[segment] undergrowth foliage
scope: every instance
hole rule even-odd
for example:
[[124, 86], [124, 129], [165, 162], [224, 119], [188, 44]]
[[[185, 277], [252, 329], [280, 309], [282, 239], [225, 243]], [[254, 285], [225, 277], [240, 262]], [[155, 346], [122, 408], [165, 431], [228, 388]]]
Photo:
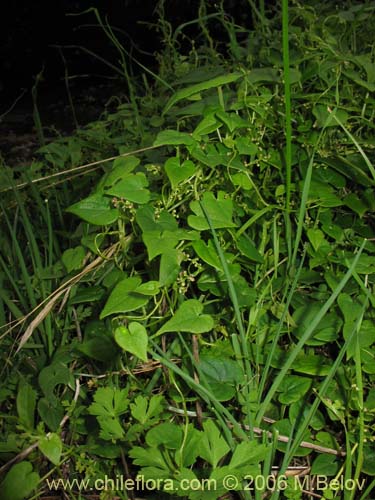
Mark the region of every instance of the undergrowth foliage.
[[[158, 76], [149, 71], [132, 87], [131, 98], [72, 136], [41, 146], [31, 167], [0, 167], [2, 195], [0, 274], [0, 301], [2, 370], [0, 451], [1, 499], [40, 498], [56, 485], [52, 478], [69, 479], [66, 494], [71, 498], [86, 498], [78, 486], [100, 490], [98, 479], [119, 477], [155, 482], [159, 495], [193, 500], [227, 498], [306, 499], [309, 492], [324, 498], [367, 499], [375, 483], [374, 413], [375, 409], [374, 238], [375, 183], [373, 130], [375, 77], [374, 40], [370, 37], [374, 7], [366, 2], [339, 9], [282, 1], [283, 9], [267, 12], [260, 1], [254, 29], [245, 31], [226, 16], [223, 1], [212, 14], [202, 0], [197, 24], [202, 28], [203, 44], [183, 55], [175, 47], [184, 25], [173, 32], [164, 16], [159, 20], [169, 58], [161, 58]], [[228, 38], [225, 59], [210, 36], [210, 27], [219, 19]], [[112, 487], [118, 498], [135, 498], [130, 489]], [[124, 52], [122, 68], [125, 80], [129, 75]], [[159, 15], [165, 16], [165, 2], [159, 2]], [[114, 31], [106, 31], [119, 51]]]

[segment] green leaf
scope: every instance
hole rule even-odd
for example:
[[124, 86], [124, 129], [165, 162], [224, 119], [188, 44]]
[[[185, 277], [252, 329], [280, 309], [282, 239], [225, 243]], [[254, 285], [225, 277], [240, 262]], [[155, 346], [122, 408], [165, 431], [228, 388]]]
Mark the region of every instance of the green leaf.
[[181, 145], [181, 144], [189, 146], [193, 146], [196, 142], [193, 137], [189, 134], [185, 132], [181, 132], [176, 130], [162, 130], [157, 136], [152, 146], [171, 145]]
[[130, 404], [131, 412], [132, 416], [137, 420], [143, 425], [149, 425], [151, 421], [157, 419], [162, 412], [165, 400], [163, 396], [159, 395], [155, 395], [151, 396], [151, 398], [140, 395], [134, 399], [134, 403]]
[[122, 198], [129, 201], [140, 204], [144, 204], [148, 202], [150, 198], [150, 193], [148, 189], [145, 188], [148, 186], [148, 181], [144, 173], [141, 172], [136, 174], [129, 174], [125, 176], [116, 184], [112, 187], [106, 190], [106, 194], [112, 196], [119, 198]]
[[39, 399], [38, 404], [38, 412], [41, 418], [51, 431], [57, 431], [62, 420], [64, 415], [64, 410], [61, 404], [55, 396], [48, 395], [48, 399], [44, 397]]
[[351, 193], [345, 197], [344, 200], [344, 204], [350, 208], [355, 212], [361, 217], [369, 210], [369, 206], [355, 193]]
[[101, 429], [100, 430], [99, 435], [102, 439], [110, 441], [124, 438], [124, 430], [118, 418], [114, 417], [102, 416], [98, 416], [97, 419]]
[[307, 230], [307, 235], [315, 251], [319, 249], [320, 245], [325, 241], [324, 234], [320, 229], [315, 228], [311, 228]]
[[322, 105], [318, 104], [313, 109], [313, 113], [316, 118], [316, 124], [319, 128], [326, 127], [339, 126], [338, 122], [334, 118], [334, 114], [341, 122], [341, 123], [345, 124], [349, 117], [349, 114], [345, 110], [339, 109], [334, 112], [330, 113], [327, 108], [327, 106]]
[[112, 314], [130, 312], [146, 305], [149, 300], [149, 296], [142, 293], [134, 292], [141, 285], [141, 279], [137, 277], [133, 277], [129, 278], [126, 278], [118, 283], [113, 290], [108, 299], [100, 315], [100, 320]]
[[64, 385], [68, 385], [72, 381], [72, 377], [71, 373], [69, 369], [64, 363], [60, 361], [56, 361], [50, 365], [43, 368], [39, 374], [38, 380], [41, 388], [45, 396], [48, 398], [51, 396], [53, 397], [53, 392], [55, 387], [60, 384]]
[[195, 173], [196, 169], [194, 163], [190, 160], [184, 160], [181, 166], [180, 157], [172, 157], [167, 160], [164, 167], [173, 189], [175, 189], [182, 182], [188, 179]]
[[166, 422], [160, 424], [153, 428], [147, 433], [146, 438], [146, 443], [150, 446], [156, 448], [161, 445], [168, 449], [176, 450], [182, 445], [183, 435], [183, 429], [179, 426], [172, 423]]
[[[210, 219], [214, 229], [223, 228], [234, 227], [237, 225], [232, 221], [233, 207], [233, 203], [231, 199], [226, 197], [225, 193], [220, 191], [216, 199], [212, 192], [204, 192], [202, 199], [202, 203]], [[197, 215], [192, 215], [188, 216], [188, 223], [191, 227], [200, 231], [205, 230], [210, 228], [199, 201], [192, 201], [190, 205], [191, 210]]]
[[251, 126], [251, 124], [247, 121], [242, 118], [234, 112], [226, 112], [222, 110], [218, 112], [217, 111], [216, 115], [227, 127], [230, 133], [234, 132], [236, 129], [241, 128], [247, 128]]
[[169, 468], [164, 458], [164, 449], [163, 452], [155, 446], [150, 451], [150, 448], [138, 447], [137, 446], [132, 448], [129, 452], [129, 456], [133, 459], [133, 463], [142, 467], [156, 467], [160, 470], [167, 470], [169, 473]]
[[241, 235], [237, 240], [237, 246], [241, 253], [249, 259], [255, 262], [262, 263], [264, 262], [263, 256], [259, 253], [257, 249], [251, 239], [245, 235]]
[[251, 156], [256, 154], [258, 151], [258, 146], [251, 141], [253, 140], [249, 137], [243, 136], [244, 137], [240, 137], [236, 138], [235, 142], [235, 146], [239, 154], [243, 155], [247, 155]]
[[154, 259], [157, 256], [174, 249], [174, 247], [178, 244], [179, 240], [178, 234], [174, 231], [147, 231], [142, 234], [142, 238], [147, 249], [148, 255], [150, 261]]
[[116, 355], [118, 354], [118, 350], [115, 344], [112, 339], [99, 333], [98, 335], [94, 335], [92, 338], [85, 340], [81, 343], [76, 345], [77, 350], [90, 358], [94, 359], [101, 362], [109, 363], [116, 359]]
[[230, 448], [225, 439], [221, 435], [219, 430], [213, 421], [209, 420], [203, 423], [203, 435], [199, 447], [199, 456], [205, 460], [215, 469], [222, 458], [229, 452]]
[[216, 88], [233, 82], [244, 76], [242, 73], [236, 72], [218, 76], [209, 80], [202, 82], [180, 90], [173, 95], [169, 100], [163, 112], [163, 115], [168, 112], [171, 107], [181, 100], [189, 97], [193, 95], [212, 88]]
[[279, 389], [281, 393], [278, 398], [281, 403], [288, 405], [301, 399], [302, 399], [311, 386], [311, 380], [306, 378], [295, 375], [287, 375], [285, 377], [280, 385]]
[[321, 454], [317, 456], [313, 462], [311, 469], [311, 474], [315, 476], [316, 475], [333, 476], [337, 473], [339, 468], [339, 464], [337, 461], [337, 457], [330, 455]]
[[131, 156], [115, 158], [112, 169], [105, 177], [102, 182], [103, 188], [109, 188], [113, 186], [133, 171], [140, 163], [140, 159], [136, 157], [131, 155]]
[[215, 247], [213, 242], [214, 241], [210, 239], [206, 244], [202, 239], [194, 241], [192, 245], [197, 255], [206, 263], [218, 270], [223, 271], [221, 263]]
[[65, 250], [62, 256], [62, 261], [68, 273], [72, 271], [82, 269], [83, 263], [85, 256], [85, 250], [81, 245], [76, 247]]
[[116, 329], [114, 336], [117, 343], [122, 349], [133, 354], [143, 361], [147, 361], [147, 354], [148, 338], [146, 330], [143, 325], [137, 322], [132, 322], [127, 326], [129, 327], [121, 326]]
[[39, 440], [38, 446], [40, 450], [54, 465], [58, 465], [60, 461], [63, 445], [62, 447], [62, 442], [58, 434], [50, 433], [45, 436]]
[[111, 224], [117, 220], [119, 216], [119, 212], [117, 208], [111, 208], [111, 200], [101, 194], [94, 194], [65, 209], [69, 212], [94, 225], [107, 225]]
[[34, 416], [36, 405], [36, 400], [37, 394], [30, 384], [26, 383], [25, 381], [21, 380], [18, 390], [16, 403], [17, 407], [17, 411], [19, 419], [19, 423], [24, 426], [28, 430], [34, 430]]
[[123, 389], [108, 387], [102, 387], [97, 389], [94, 395], [94, 401], [88, 408], [88, 413], [92, 415], [101, 416], [105, 418], [110, 417], [117, 417], [123, 414], [127, 410], [129, 402], [128, 397], [128, 389]]
[[183, 258], [183, 254], [179, 250], [173, 249], [169, 249], [163, 252], [161, 256], [160, 262], [159, 277], [159, 281], [161, 286], [168, 286], [175, 282], [178, 276], [180, 269], [180, 264]]
[[255, 441], [249, 441], [245, 442], [242, 442], [237, 445], [234, 451], [230, 462], [229, 467], [235, 470], [241, 467], [246, 466], [253, 464], [257, 464], [266, 459], [266, 458], [269, 453], [268, 447]]
[[203, 118], [199, 124], [198, 124], [193, 133], [193, 137], [198, 141], [200, 140], [201, 136], [209, 134], [221, 127], [222, 125], [214, 116], [212, 112], [211, 114]]
[[27, 461], [24, 461], [12, 466], [6, 475], [0, 486], [0, 496], [1, 500], [24, 500], [30, 497], [33, 491], [37, 487], [40, 480], [39, 474], [33, 471], [33, 467], [31, 463]]
[[161, 329], [158, 330], [157, 335], [168, 332], [186, 332], [198, 334], [212, 330], [214, 323], [212, 317], [207, 314], [202, 314], [204, 305], [199, 301], [195, 299], [191, 299], [186, 301], [181, 305], [172, 318], [163, 325]]
[[145, 205], [137, 209], [136, 216], [136, 220], [138, 224], [143, 232], [160, 231], [170, 231], [172, 232], [178, 229], [178, 224], [175, 218], [167, 210], [163, 210], [159, 213], [157, 219], [156, 217], [154, 208], [149, 205]]

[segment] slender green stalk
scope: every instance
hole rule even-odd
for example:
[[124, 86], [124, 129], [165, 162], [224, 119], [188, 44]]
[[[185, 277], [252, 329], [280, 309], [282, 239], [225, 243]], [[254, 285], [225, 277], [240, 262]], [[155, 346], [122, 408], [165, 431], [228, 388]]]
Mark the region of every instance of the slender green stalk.
[[335, 301], [337, 297], [344, 287], [352, 275], [367, 240], [364, 240], [347, 272], [345, 274], [329, 298], [319, 311], [302, 336], [297, 344], [291, 352], [288, 358], [276, 377], [263, 402], [257, 416], [257, 421], [261, 421], [264, 416], [267, 409], [286, 374], [292, 367], [294, 361], [306, 343], [312, 335], [318, 325]]
[[229, 294], [232, 302], [235, 314], [236, 322], [241, 342], [241, 349], [243, 358], [242, 362], [244, 367], [244, 371], [246, 375], [245, 383], [243, 385], [244, 391], [246, 391], [245, 399], [247, 406], [247, 418], [252, 439], [253, 437], [253, 421], [250, 406], [249, 390], [251, 381], [253, 377], [253, 375], [250, 363], [250, 355], [248, 345], [248, 341], [240, 310], [237, 296], [233, 281], [226, 260], [210, 218], [203, 204], [200, 202], [201, 208], [209, 225], [214, 241], [215, 246], [228, 283]]

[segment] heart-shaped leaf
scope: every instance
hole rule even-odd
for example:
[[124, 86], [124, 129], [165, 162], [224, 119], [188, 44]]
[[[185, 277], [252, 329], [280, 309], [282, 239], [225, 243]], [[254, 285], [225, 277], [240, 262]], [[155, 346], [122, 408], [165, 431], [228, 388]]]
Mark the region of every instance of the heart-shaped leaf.
[[175, 189], [179, 183], [183, 182], [190, 177], [195, 173], [195, 168], [194, 163], [190, 160], [185, 160], [181, 165], [179, 157], [174, 157], [167, 160], [165, 164], [165, 169], [168, 177], [171, 183], [173, 189]]
[[30, 498], [32, 492], [37, 486], [40, 479], [39, 474], [33, 471], [33, 467], [31, 463], [27, 461], [23, 461], [14, 465], [13, 465], [0, 485], [0, 498], [3, 500], [23, 500], [26, 498]]
[[197, 334], [206, 332], [212, 330], [214, 323], [212, 317], [207, 314], [202, 314], [203, 308], [203, 304], [199, 301], [195, 299], [190, 299], [183, 303], [172, 318], [164, 324], [162, 328], [157, 333], [157, 335], [167, 332], [188, 332]]
[[[206, 211], [214, 229], [223, 228], [234, 227], [237, 225], [232, 221], [233, 207], [233, 203], [231, 199], [225, 197], [225, 192], [219, 192], [216, 199], [212, 192], [205, 192], [201, 203]], [[190, 205], [191, 210], [197, 215], [192, 215], [188, 216], [188, 223], [193, 229], [202, 230], [209, 229], [209, 225], [199, 201], [192, 201]]]
[[147, 352], [148, 338], [146, 330], [143, 325], [137, 322], [132, 322], [127, 326], [129, 327], [121, 326], [116, 329], [114, 336], [117, 343], [122, 349], [133, 354], [143, 361], [147, 361]]
[[54, 465], [58, 465], [60, 461], [62, 450], [62, 443], [60, 437], [54, 433], [50, 433], [45, 436], [39, 441], [38, 446], [40, 450]]
[[146, 176], [142, 173], [135, 174], [129, 174], [125, 176], [116, 184], [112, 187], [106, 191], [106, 194], [120, 198], [123, 198], [132, 202], [140, 204], [144, 204], [148, 202], [150, 198], [150, 193], [148, 189], [147, 190], [148, 182]]
[[132, 311], [144, 306], [149, 301], [149, 294], [145, 294], [140, 291], [135, 291], [141, 284], [141, 279], [137, 277], [133, 277], [129, 278], [126, 278], [118, 283], [113, 290], [108, 299], [100, 315], [100, 320], [112, 314]]
[[111, 207], [111, 202], [109, 198], [97, 193], [90, 196], [82, 200], [66, 209], [69, 212], [94, 225], [106, 225], [111, 224], [117, 220], [119, 216], [119, 212], [117, 208], [116, 209]]

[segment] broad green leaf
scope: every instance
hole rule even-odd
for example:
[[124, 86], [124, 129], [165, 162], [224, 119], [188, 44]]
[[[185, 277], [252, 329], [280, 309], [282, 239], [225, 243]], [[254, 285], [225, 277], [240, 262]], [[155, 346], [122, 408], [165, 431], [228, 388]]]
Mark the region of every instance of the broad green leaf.
[[217, 120], [213, 114], [210, 114], [202, 119], [195, 129], [192, 135], [198, 141], [200, 140], [201, 136], [207, 135], [213, 132], [222, 126], [222, 123], [221, 123]]
[[33, 467], [31, 463], [27, 461], [23, 461], [14, 465], [13, 465], [6, 475], [0, 486], [0, 496], [1, 500], [25, 500], [29, 498], [38, 485], [40, 478], [38, 473], [33, 471]]
[[37, 409], [38, 407], [38, 412], [41, 418], [51, 431], [53, 432], [57, 431], [63, 418], [64, 414], [64, 408], [54, 395], [49, 395], [48, 398], [44, 397], [39, 399]]
[[100, 430], [99, 435], [102, 439], [106, 440], [111, 441], [119, 439], [123, 439], [124, 435], [124, 430], [118, 418], [114, 417], [102, 416], [98, 416], [97, 419], [100, 426]]
[[243, 374], [237, 362], [232, 359], [221, 357], [206, 357], [202, 355], [200, 363], [200, 369], [204, 375], [210, 388], [210, 389], [218, 401], [229, 401], [236, 393], [236, 387], [243, 379]]
[[142, 238], [144, 242], [147, 249], [148, 255], [150, 261], [154, 259], [157, 256], [174, 249], [179, 241], [179, 239], [175, 231], [147, 231], [142, 234]]
[[180, 271], [180, 264], [183, 258], [183, 254], [179, 250], [173, 249], [169, 249], [162, 253], [160, 261], [159, 276], [159, 281], [161, 286], [166, 286], [170, 285], [175, 282], [177, 278]]
[[251, 137], [242, 136], [235, 139], [235, 146], [239, 154], [244, 155], [254, 155], [256, 154], [258, 150], [258, 146], [252, 142]]
[[185, 132], [181, 132], [176, 130], [162, 130], [157, 136], [152, 146], [171, 145], [181, 145], [181, 144], [189, 146], [193, 146], [196, 142], [194, 138], [189, 134]]
[[[283, 419], [278, 421], [272, 425], [272, 428], [279, 432], [280, 435], [290, 437], [293, 431], [291, 422], [287, 419]], [[311, 449], [302, 447], [298, 447], [295, 453], [295, 456], [305, 456], [311, 453]], [[284, 452], [288, 448], [288, 443], [286, 443], [279, 441], [277, 445], [277, 449]], [[303, 441], [308, 441], [312, 442], [312, 439], [308, 430], [306, 430], [302, 438]]]
[[314, 475], [334, 476], [338, 471], [340, 465], [335, 456], [323, 454], [319, 454], [314, 460], [312, 464], [311, 470], [311, 474]]
[[163, 209], [158, 215], [156, 219], [156, 217], [154, 208], [148, 205], [146, 205], [137, 209], [136, 216], [136, 220], [138, 224], [143, 232], [158, 231], [170, 231], [172, 232], [178, 230], [178, 224], [175, 218], [170, 213]]
[[309, 389], [311, 385], [311, 380], [300, 376], [294, 375], [286, 375], [279, 387], [280, 394], [278, 400], [283, 404], [288, 405], [294, 402], [301, 400]]
[[146, 305], [149, 300], [149, 296], [141, 293], [136, 293], [135, 291], [141, 284], [141, 279], [137, 277], [133, 277], [129, 278], [126, 278], [118, 283], [113, 290], [108, 299], [100, 315], [100, 320], [112, 314], [130, 312]]
[[89, 302], [91, 304], [102, 299], [105, 293], [105, 291], [102, 287], [98, 286], [92, 286], [89, 288], [84, 288], [80, 287], [73, 296], [69, 297], [68, 304], [71, 305], [85, 303]]
[[242, 442], [237, 445], [233, 453], [229, 466], [230, 467], [235, 470], [241, 467], [253, 464], [258, 464], [266, 459], [266, 458], [269, 453], [267, 446], [256, 441], [248, 441], [246, 442]]
[[207, 314], [202, 314], [204, 305], [199, 301], [195, 299], [191, 299], [182, 303], [181, 305], [172, 318], [168, 321], [158, 330], [157, 335], [168, 332], [186, 332], [198, 334], [212, 330], [214, 323], [212, 317]]
[[365, 201], [356, 194], [355, 193], [351, 193], [345, 197], [344, 200], [344, 204], [350, 208], [355, 212], [361, 217], [368, 211], [370, 207], [368, 205]]
[[174, 189], [182, 182], [189, 178], [195, 173], [196, 169], [194, 163], [190, 160], [185, 160], [181, 165], [179, 157], [172, 157], [167, 160], [164, 167], [173, 189]]
[[216, 88], [233, 82], [244, 76], [242, 73], [236, 72], [218, 76], [209, 80], [202, 82], [180, 90], [173, 95], [169, 100], [163, 112], [163, 115], [168, 112], [171, 107], [181, 100], [189, 97], [193, 95], [212, 88]]
[[76, 349], [83, 354], [88, 357], [104, 363], [109, 363], [116, 359], [116, 357], [118, 354], [118, 350], [115, 344], [112, 339], [99, 333], [99, 334], [92, 337], [76, 345]]
[[218, 112], [217, 111], [216, 115], [227, 127], [230, 133], [239, 128], [247, 128], [251, 126], [250, 122], [247, 121], [242, 118], [234, 112], [227, 112], [222, 110]]
[[315, 354], [303, 354], [297, 357], [293, 364], [293, 371], [301, 373], [311, 375], [315, 375], [324, 376], [328, 374], [331, 367], [327, 358], [321, 355]]
[[161, 255], [170, 251], [174, 249], [174, 248], [180, 240], [194, 240], [198, 237], [196, 233], [191, 231], [182, 230], [177, 229], [173, 231], [147, 231], [143, 232], [142, 237], [143, 240], [147, 249], [149, 260], [153, 260], [156, 256]]
[[256, 83], [261, 81], [275, 83], [279, 82], [281, 80], [279, 72], [277, 69], [270, 67], [266, 67], [262, 68], [255, 68], [250, 71], [246, 77], [248, 81], [252, 83]]
[[215, 423], [211, 420], [207, 420], [203, 425], [203, 435], [199, 445], [199, 456], [205, 460], [215, 469], [220, 461], [230, 450], [230, 448], [226, 441], [222, 436], [218, 428]]
[[123, 414], [127, 410], [129, 402], [128, 397], [128, 391], [129, 390], [109, 387], [99, 387], [94, 394], [94, 401], [88, 408], [88, 413], [92, 415], [104, 417], [117, 417]]
[[341, 122], [341, 123], [345, 124], [349, 117], [348, 113], [344, 110], [340, 109], [335, 112], [330, 113], [327, 108], [328, 107], [323, 105], [317, 104], [313, 109], [313, 113], [316, 118], [316, 124], [319, 128], [326, 127], [339, 126], [338, 122], [334, 118], [334, 114]]
[[241, 253], [249, 259], [255, 262], [262, 263], [264, 262], [263, 256], [259, 253], [251, 239], [245, 235], [241, 235], [237, 240], [237, 246]]
[[[332, 312], [333, 313], [327, 313], [322, 319], [316, 328], [314, 334], [305, 344], [313, 346], [320, 345], [335, 341], [342, 326], [342, 321], [339, 316]], [[293, 320], [298, 326], [293, 333], [297, 338], [301, 338], [308, 327], [318, 313], [321, 307], [320, 303], [311, 303], [297, 308], [293, 315]]]
[[134, 399], [134, 403], [130, 403], [131, 412], [132, 416], [142, 424], [149, 424], [152, 419], [156, 419], [162, 413], [165, 400], [163, 396], [159, 395], [154, 395], [150, 397], [139, 395]]
[[134, 291], [136, 293], [152, 296], [156, 295], [159, 291], [160, 287], [160, 283], [157, 281], [149, 281], [144, 283], [143, 283], [136, 287]]
[[202, 240], [194, 241], [192, 245], [197, 255], [206, 263], [218, 270], [223, 271], [221, 263], [215, 247], [213, 241], [210, 239], [207, 244]]
[[128, 327], [122, 326], [118, 327], [115, 331], [114, 337], [118, 345], [124, 350], [133, 354], [143, 361], [147, 361], [147, 354], [148, 338], [146, 330], [143, 325], [137, 322], [130, 322]]
[[26, 383], [25, 381], [21, 380], [18, 390], [16, 402], [17, 407], [17, 411], [19, 419], [19, 423], [24, 426], [28, 430], [34, 430], [34, 416], [36, 405], [36, 400], [37, 394], [30, 384]]
[[316, 228], [311, 228], [307, 230], [307, 235], [315, 251], [318, 250], [322, 243], [325, 241], [324, 234], [320, 229]]
[[183, 431], [182, 427], [172, 423], [166, 422], [158, 425], [150, 430], [146, 435], [146, 441], [147, 445], [156, 448], [161, 445], [168, 449], [174, 450], [178, 449], [182, 445], [183, 435]]
[[150, 193], [148, 189], [146, 189], [148, 185], [148, 181], [144, 173], [141, 172], [136, 174], [129, 174], [123, 177], [120, 181], [110, 188], [106, 190], [106, 194], [112, 196], [119, 198], [123, 198], [128, 201], [140, 204], [144, 204], [148, 202], [150, 198]]
[[55, 433], [50, 433], [43, 437], [39, 441], [38, 446], [40, 450], [54, 465], [58, 465], [60, 461], [63, 445], [62, 447], [62, 442], [59, 436]]
[[47, 398], [54, 395], [53, 394], [54, 389], [57, 385], [61, 384], [66, 386], [73, 381], [71, 373], [68, 367], [64, 363], [60, 361], [56, 361], [50, 365], [43, 368], [39, 374], [38, 380], [41, 388], [44, 394]]
[[76, 247], [65, 250], [62, 256], [62, 261], [68, 273], [72, 271], [82, 269], [83, 263], [85, 256], [85, 249], [81, 246], [76, 246]]
[[117, 208], [111, 208], [111, 199], [100, 194], [94, 194], [65, 209], [69, 212], [94, 225], [107, 225], [111, 224], [117, 220], [119, 216], [119, 212]]
[[164, 457], [164, 449], [162, 453], [162, 451], [156, 447], [148, 448], [140, 447], [136, 446], [131, 448], [129, 452], [129, 456], [133, 459], [133, 464], [143, 467], [152, 467], [158, 468], [158, 471], [163, 470], [167, 470], [169, 478], [169, 468]]
[[112, 170], [107, 174], [102, 183], [104, 188], [110, 188], [133, 171], [140, 163], [140, 159], [134, 156], [128, 156], [126, 157], [120, 157], [115, 159], [113, 165]]
[[[233, 207], [233, 203], [231, 199], [226, 197], [224, 192], [220, 191], [215, 199], [213, 192], [204, 192], [201, 202], [206, 211], [214, 229], [223, 228], [234, 227], [237, 225], [232, 221]], [[190, 208], [196, 214], [188, 216], [188, 224], [194, 229], [200, 230], [205, 230], [210, 228], [199, 201], [192, 201], [190, 204]]]

